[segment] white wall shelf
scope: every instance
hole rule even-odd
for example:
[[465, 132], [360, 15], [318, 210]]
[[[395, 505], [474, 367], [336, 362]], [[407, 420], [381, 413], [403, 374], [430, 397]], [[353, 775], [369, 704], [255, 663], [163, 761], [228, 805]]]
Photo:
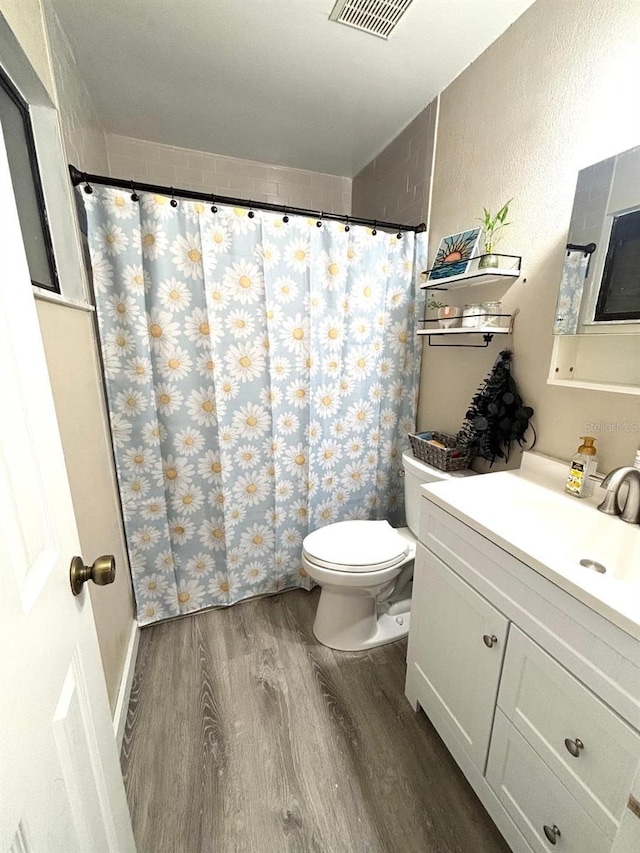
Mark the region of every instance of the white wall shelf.
[[510, 327], [485, 326], [474, 328], [454, 328], [422, 329], [418, 330], [417, 334], [431, 336], [470, 334], [510, 334]]
[[[481, 348], [486, 348], [493, 339], [494, 335], [501, 335], [510, 334], [512, 330], [513, 317], [510, 317], [510, 321], [508, 326], [501, 326], [489, 325], [473, 328], [464, 328], [460, 327], [452, 328], [438, 328], [432, 329], [426, 328], [417, 330], [418, 335], [427, 337], [429, 346], [440, 347]], [[452, 342], [432, 343], [432, 338], [439, 338], [448, 336], [452, 336], [456, 337], [469, 335], [474, 336], [482, 335], [483, 343], [466, 343]]]
[[558, 335], [554, 337], [550, 369], [547, 384], [594, 391], [605, 391], [622, 394], [640, 395], [640, 334], [583, 334], [581, 335]]
[[562, 379], [550, 378], [546, 381], [548, 385], [562, 386], [563, 387], [616, 393], [630, 395], [640, 396], [640, 386], [611, 382], [600, 382], [577, 379]]
[[[420, 289], [427, 290], [443, 291], [463, 287], [468, 287], [518, 279], [521, 274], [521, 256], [499, 255], [494, 253], [495, 257], [499, 259], [499, 267], [481, 267], [483, 260], [488, 255], [482, 255], [473, 257], [467, 261], [455, 261], [432, 268], [423, 272], [425, 279]], [[434, 274], [441, 274], [449, 268], [453, 271], [466, 263], [467, 265], [466, 271], [440, 278], [428, 278]]]
[[[459, 326], [444, 328], [429, 328], [429, 324], [440, 322], [434, 319], [424, 319], [420, 321], [426, 327], [417, 330], [417, 335], [427, 337], [429, 346], [437, 347], [486, 348], [493, 339], [494, 335], [506, 335], [512, 333], [514, 320], [518, 311], [517, 309], [511, 314], [482, 314], [482, 319], [491, 318], [498, 323], [487, 322], [482, 325], [474, 327], [468, 326]], [[456, 341], [461, 335], [466, 341], [466, 336], [478, 336], [482, 335], [483, 343], [462, 343]], [[454, 340], [448, 342], [445, 340], [439, 343], [432, 343], [432, 338], [441, 338], [454, 335]], [[460, 318], [457, 322], [464, 322], [465, 318]], [[479, 320], [481, 315], [477, 315]]]

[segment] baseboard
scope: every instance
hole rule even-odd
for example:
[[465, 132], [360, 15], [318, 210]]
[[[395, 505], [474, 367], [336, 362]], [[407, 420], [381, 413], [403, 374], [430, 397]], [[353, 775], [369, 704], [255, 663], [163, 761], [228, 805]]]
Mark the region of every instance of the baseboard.
[[113, 719], [114, 730], [118, 751], [120, 751], [124, 734], [131, 691], [134, 675], [140, 635], [140, 629], [134, 620], [128, 646]]

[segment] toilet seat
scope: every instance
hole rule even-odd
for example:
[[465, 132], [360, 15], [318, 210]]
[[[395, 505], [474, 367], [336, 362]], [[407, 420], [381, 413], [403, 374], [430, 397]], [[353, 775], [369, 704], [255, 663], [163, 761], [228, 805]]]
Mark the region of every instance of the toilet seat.
[[303, 556], [314, 565], [338, 572], [353, 573], [375, 572], [396, 566], [407, 560], [411, 548], [407, 541], [386, 521], [352, 520], [332, 524], [311, 533], [303, 540]]

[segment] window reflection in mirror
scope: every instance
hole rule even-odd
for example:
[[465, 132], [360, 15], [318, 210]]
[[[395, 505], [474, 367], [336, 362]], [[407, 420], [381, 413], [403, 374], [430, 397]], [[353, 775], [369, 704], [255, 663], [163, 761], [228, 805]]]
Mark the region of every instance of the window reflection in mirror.
[[[601, 283], [598, 292], [594, 321], [603, 322], [614, 320], [640, 320], [640, 209], [614, 216], [610, 236]], [[637, 178], [640, 182], [640, 171]]]
[[[596, 246], [586, 266], [586, 276], [575, 282], [571, 307], [578, 315], [573, 323], [565, 322], [565, 326], [573, 334], [638, 332], [640, 322], [640, 146], [631, 149], [581, 170], [579, 174], [569, 231], [568, 244], [572, 246], [586, 246], [592, 242]], [[563, 305], [558, 304], [558, 314], [566, 314], [566, 287]], [[563, 276], [572, 260], [568, 251]]]

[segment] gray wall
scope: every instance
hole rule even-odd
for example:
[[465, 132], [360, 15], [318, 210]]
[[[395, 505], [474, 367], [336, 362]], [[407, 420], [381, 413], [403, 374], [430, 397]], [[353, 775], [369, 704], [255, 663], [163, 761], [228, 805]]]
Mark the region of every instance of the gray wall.
[[435, 140], [437, 108], [437, 100], [434, 100], [379, 154], [352, 180], [352, 215], [407, 224], [414, 224], [427, 221], [429, 196]]
[[175, 147], [149, 141], [108, 133], [106, 138], [111, 176], [199, 191], [211, 192], [215, 194], [342, 214], [351, 213], [351, 178], [278, 166], [205, 152]]

